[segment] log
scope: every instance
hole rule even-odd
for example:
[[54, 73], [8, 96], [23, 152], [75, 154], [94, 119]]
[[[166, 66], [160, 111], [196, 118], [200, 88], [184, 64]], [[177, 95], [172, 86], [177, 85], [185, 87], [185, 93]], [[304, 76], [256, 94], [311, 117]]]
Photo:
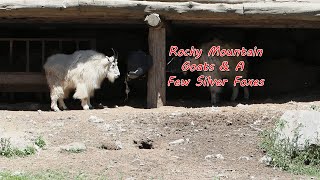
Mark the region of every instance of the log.
[[0, 72], [0, 85], [41, 85], [47, 85], [46, 78], [44, 74], [45, 73], [27, 72]]
[[238, 3], [228, 0], [222, 0], [218, 3], [180, 2], [165, 2], [143, 1], [123, 0], [119, 1], [103, 0], [70, 0], [66, 1], [46, 0], [30, 0], [26, 1], [16, 0], [1, 0], [0, 5], [0, 17], [16, 18], [31, 17], [71, 18], [81, 18], [89, 22], [95, 19], [110, 19], [141, 20], [147, 14], [154, 12], [158, 13], [167, 20], [213, 20], [218, 17], [222, 18], [228, 15], [234, 17], [253, 14], [266, 16], [275, 15], [282, 18], [288, 18], [288, 16], [294, 16], [298, 19], [313, 19], [319, 21], [320, 7], [320, 3], [315, 0], [306, 0], [306, 2], [288, 0], [288, 2], [283, 0], [279, 1], [261, 1], [251, 2], [243, 1]]
[[148, 39], [149, 45], [149, 51], [153, 59], [153, 64], [149, 71], [148, 70], [147, 99], [147, 108], [155, 108], [160, 107], [166, 104], [166, 82], [165, 84], [166, 72], [166, 31], [164, 26], [160, 26], [158, 27], [150, 27], [149, 30], [149, 35]]
[[159, 14], [153, 13], [147, 16], [146, 17], [144, 21], [146, 21], [150, 26], [155, 27], [159, 26], [161, 22], [161, 20]]
[[26, 72], [0, 72], [0, 92], [49, 92], [49, 90], [44, 73]]

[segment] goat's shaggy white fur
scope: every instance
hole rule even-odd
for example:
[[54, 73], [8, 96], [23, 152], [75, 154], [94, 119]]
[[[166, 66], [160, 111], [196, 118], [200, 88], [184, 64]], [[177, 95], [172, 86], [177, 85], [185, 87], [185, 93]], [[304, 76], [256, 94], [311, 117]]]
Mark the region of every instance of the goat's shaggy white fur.
[[[248, 72], [246, 67], [243, 71], [235, 71], [235, 68], [240, 61], [244, 61], [247, 67], [247, 60], [245, 57], [230, 57], [226, 56], [222, 57], [214, 57], [206, 55], [202, 55], [197, 61], [194, 57], [187, 57], [186, 56], [185, 61], [189, 61], [194, 64], [204, 64], [202, 63], [206, 62], [209, 64], [215, 64], [215, 68], [218, 68], [213, 71], [204, 71], [200, 72], [205, 76], [210, 76], [217, 79], [225, 78], [229, 80], [229, 82], [233, 82], [236, 76], [241, 76], [246, 79]], [[205, 52], [209, 52], [210, 48], [213, 46], [220, 46], [222, 50], [223, 49], [230, 49], [241, 48], [239, 44], [235, 43], [221, 41], [220, 39], [214, 39], [211, 41], [207, 42], [200, 45], [200, 48]], [[217, 102], [218, 98], [217, 94], [221, 93], [222, 89], [222, 87], [218, 86], [209, 86], [209, 88], [211, 95], [211, 102], [214, 106]], [[231, 97], [231, 101], [236, 101], [234, 100], [238, 97], [239, 87], [240, 86], [232, 86], [233, 88], [233, 92]], [[230, 71], [221, 71], [218, 69], [222, 64], [223, 61], [228, 61], [228, 63], [230, 67]], [[244, 97], [245, 99], [249, 99], [249, 92], [248, 87], [244, 87]], [[234, 83], [229, 83], [230, 86]]]
[[50, 89], [51, 103], [51, 109], [55, 111], [59, 111], [60, 110], [57, 105], [57, 101], [59, 101], [59, 107], [63, 109], [67, 109], [63, 99], [68, 97], [70, 92], [75, 89], [76, 90], [73, 98], [77, 99], [81, 99], [82, 108], [86, 110], [91, 108], [90, 99], [94, 94], [94, 89], [99, 89], [103, 80], [107, 77], [109, 81], [114, 82], [116, 78], [120, 77], [120, 73], [117, 64], [117, 59], [113, 56], [109, 57], [97, 52], [93, 50], [80, 50], [70, 54], [56, 54], [48, 57], [47, 61], [44, 65], [44, 69], [46, 74], [47, 81]]

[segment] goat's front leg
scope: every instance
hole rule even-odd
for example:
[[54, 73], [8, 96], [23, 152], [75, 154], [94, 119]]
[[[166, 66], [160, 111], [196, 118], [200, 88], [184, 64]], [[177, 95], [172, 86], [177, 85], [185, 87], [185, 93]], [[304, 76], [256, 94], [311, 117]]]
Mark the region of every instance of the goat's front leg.
[[236, 100], [238, 96], [239, 92], [239, 86], [233, 86], [232, 91], [233, 89], [231, 99], [232, 102]]
[[210, 89], [211, 99], [211, 104], [212, 106], [216, 106], [216, 105], [219, 101], [219, 96], [218, 94], [220, 93], [221, 89], [222, 88], [218, 87], [210, 86], [209, 89]]
[[89, 110], [90, 108], [88, 104], [88, 96], [87, 98], [81, 99], [81, 104], [84, 110]]

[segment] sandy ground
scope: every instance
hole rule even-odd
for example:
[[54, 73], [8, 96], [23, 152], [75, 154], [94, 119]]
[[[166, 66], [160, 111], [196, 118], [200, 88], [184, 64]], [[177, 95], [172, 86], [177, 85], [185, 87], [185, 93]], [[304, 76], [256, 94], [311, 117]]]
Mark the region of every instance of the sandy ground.
[[[0, 157], [0, 171], [25, 172], [39, 172], [49, 170], [57, 172], [65, 172], [71, 175], [83, 174], [87, 179], [95, 179], [99, 177], [112, 179], [219, 179], [310, 179], [310, 177], [293, 175], [261, 164], [259, 160], [264, 154], [259, 147], [260, 138], [259, 134], [261, 130], [272, 127], [275, 121], [282, 115], [285, 110], [294, 109], [310, 109], [311, 104], [320, 106], [320, 100], [311, 102], [301, 102], [271, 103], [244, 105], [240, 104], [236, 106], [190, 108], [173, 106], [167, 106], [156, 109], [147, 109], [124, 106], [85, 111], [81, 110], [72, 110], [60, 112], [44, 111], [16, 111], [0, 110], [0, 134], [11, 134], [13, 138], [22, 139], [26, 141], [34, 139], [39, 136], [43, 136], [47, 144], [45, 150], [40, 150], [37, 154], [22, 158], [12, 158]], [[61, 146], [74, 142], [84, 143], [86, 147], [85, 151], [78, 153], [61, 152]], [[100, 148], [103, 144], [107, 149]]]

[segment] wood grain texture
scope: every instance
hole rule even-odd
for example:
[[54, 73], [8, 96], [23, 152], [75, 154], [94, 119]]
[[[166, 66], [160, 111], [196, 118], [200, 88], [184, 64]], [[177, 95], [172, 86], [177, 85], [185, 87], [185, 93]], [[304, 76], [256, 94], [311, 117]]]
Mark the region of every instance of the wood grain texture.
[[166, 31], [164, 27], [150, 27], [149, 30], [149, 35], [148, 39], [149, 43], [149, 51], [152, 56], [153, 60], [153, 64], [149, 71], [148, 70], [147, 99], [147, 108], [155, 108], [160, 107], [166, 104], [166, 82], [165, 84], [166, 78], [166, 48], [165, 50], [166, 44]]
[[[1, 0], [0, 5], [0, 9], [6, 11], [1, 11], [1, 15], [13, 13], [12, 9], [16, 11], [20, 10], [18, 14], [27, 14], [31, 12], [35, 16], [50, 16], [48, 15], [59, 17], [66, 15], [77, 16], [81, 14], [88, 14], [101, 16], [117, 15], [122, 17], [126, 16], [134, 19], [135, 15], [140, 14], [144, 14], [152, 12], [157, 12], [161, 15], [169, 16], [173, 16], [178, 14], [183, 15], [184, 13], [196, 11], [210, 13], [227, 13], [244, 15], [247, 14], [259, 14], [272, 15], [276, 14], [281, 15], [298, 14], [312, 16], [318, 16], [320, 13], [320, 1], [310, 0], [306, 2], [280, 1], [241, 1], [240, 0], [236, 1], [225, 0], [218, 3], [199, 3], [202, 1], [196, 2], [164, 2], [152, 1], [112, 0], [68, 0], [64, 1], [46, 0], [38, 1], [40, 0]], [[37, 10], [39, 14], [35, 13]], [[112, 10], [117, 10], [113, 12]], [[137, 18], [142, 18], [138, 16]]]

